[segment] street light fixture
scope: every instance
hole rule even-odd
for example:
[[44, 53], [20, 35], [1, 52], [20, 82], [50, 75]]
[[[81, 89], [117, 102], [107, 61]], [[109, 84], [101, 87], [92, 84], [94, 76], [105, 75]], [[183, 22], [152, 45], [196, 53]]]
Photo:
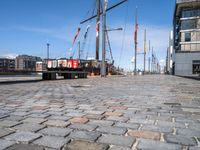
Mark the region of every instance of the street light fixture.
[[116, 31], [123, 30], [123, 28], [115, 28], [111, 29], [107, 29], [106, 31]]

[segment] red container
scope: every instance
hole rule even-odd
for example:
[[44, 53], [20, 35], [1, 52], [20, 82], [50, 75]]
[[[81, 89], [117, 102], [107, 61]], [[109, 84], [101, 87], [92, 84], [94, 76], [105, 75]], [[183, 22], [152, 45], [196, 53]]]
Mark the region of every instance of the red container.
[[67, 61], [67, 67], [69, 68], [73, 68], [73, 61], [74, 60], [70, 59], [68, 60]]
[[78, 59], [74, 60], [73, 61], [73, 69], [77, 69], [78, 67], [78, 61], [79, 63]]

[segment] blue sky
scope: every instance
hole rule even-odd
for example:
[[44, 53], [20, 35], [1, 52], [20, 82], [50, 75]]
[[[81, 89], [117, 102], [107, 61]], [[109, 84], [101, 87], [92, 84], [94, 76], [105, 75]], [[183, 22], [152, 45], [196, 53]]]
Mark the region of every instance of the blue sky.
[[[88, 25], [90, 25], [89, 35], [86, 41], [85, 47], [81, 56], [84, 58], [88, 55], [88, 57], [94, 57], [95, 49], [95, 20], [92, 21], [80, 26], [79, 22], [91, 15], [95, 4], [95, 0], [0, 0], [0, 56], [11, 56], [21, 54], [25, 54], [36, 55], [45, 58], [46, 56], [46, 43], [48, 42], [51, 44], [50, 49], [50, 56], [53, 58], [68, 57], [69, 50], [72, 44], [73, 38], [78, 26], [82, 28], [80, 35], [76, 41], [80, 40], [83, 46], [83, 35]], [[129, 0], [129, 1], [107, 13], [107, 26], [111, 28], [121, 27], [125, 30], [121, 31], [109, 32], [109, 36], [116, 65], [128, 69], [132, 69], [131, 59], [133, 55], [134, 46], [133, 41], [133, 36], [135, 20], [135, 7], [138, 6], [138, 12], [139, 34], [138, 40], [139, 44], [138, 46], [139, 52], [143, 52], [143, 39], [144, 29], [147, 28], [147, 40], [151, 39], [152, 45], [159, 59], [162, 61], [165, 57], [168, 44], [168, 39], [169, 33], [172, 27], [172, 20], [175, 2], [175, 0]], [[142, 68], [143, 64], [142, 57], [140, 54], [138, 57], [138, 68]], [[121, 0], [108, 0], [108, 6], [110, 6], [120, 1]], [[76, 58], [77, 50], [77, 43], [75, 43], [73, 50]], [[109, 59], [109, 55], [107, 52], [107, 56]]]

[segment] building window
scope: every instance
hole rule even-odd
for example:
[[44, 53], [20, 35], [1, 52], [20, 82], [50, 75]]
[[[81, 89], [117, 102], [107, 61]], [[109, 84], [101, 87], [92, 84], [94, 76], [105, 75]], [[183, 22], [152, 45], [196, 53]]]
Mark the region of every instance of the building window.
[[181, 28], [182, 30], [195, 29], [197, 28], [197, 20], [193, 19], [191, 20], [183, 20], [181, 23]]
[[191, 33], [190, 32], [186, 32], [185, 35], [185, 42], [190, 42], [191, 40]]
[[192, 17], [200, 16], [200, 9], [195, 9], [197, 10], [183, 10], [182, 12], [182, 16], [183, 18]]

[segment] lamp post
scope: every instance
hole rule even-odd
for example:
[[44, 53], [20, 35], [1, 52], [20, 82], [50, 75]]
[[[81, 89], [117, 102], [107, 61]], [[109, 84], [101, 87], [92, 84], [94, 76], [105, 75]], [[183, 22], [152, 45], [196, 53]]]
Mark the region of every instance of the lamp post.
[[107, 0], [103, 0], [103, 8], [102, 23], [102, 33], [103, 31], [102, 36], [102, 55], [101, 70], [101, 77], [106, 77], [106, 72], [105, 59], [105, 55], [106, 49], [105, 51], [106, 45], [105, 46], [106, 38], [106, 33], [105, 35], [106, 31], [106, 14]]
[[49, 49], [50, 45], [51, 44], [47, 43], [47, 62], [49, 59]]

